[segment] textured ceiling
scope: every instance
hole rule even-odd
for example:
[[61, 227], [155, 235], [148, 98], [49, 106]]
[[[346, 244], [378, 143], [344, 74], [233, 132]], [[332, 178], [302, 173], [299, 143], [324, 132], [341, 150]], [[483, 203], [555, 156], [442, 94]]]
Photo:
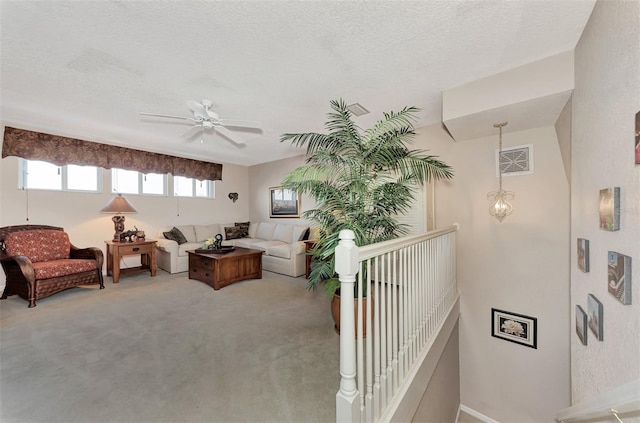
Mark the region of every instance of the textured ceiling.
[[[251, 165], [302, 154], [278, 139], [285, 132], [323, 131], [330, 100], [342, 98], [348, 103], [358, 102], [373, 113], [355, 119], [364, 129], [388, 111], [412, 105], [421, 108], [417, 127], [441, 121], [441, 91], [574, 48], [593, 8], [594, 0], [404, 1], [333, 1], [329, 2], [291, 1], [26, 1], [1, 0], [0, 5], [1, 29], [1, 74], [0, 111], [3, 124], [62, 135], [218, 162]], [[213, 132], [187, 139], [188, 122], [140, 117], [139, 112], [191, 116], [185, 101], [210, 99], [221, 118], [260, 121], [262, 131], [234, 131], [247, 144], [241, 149]]]

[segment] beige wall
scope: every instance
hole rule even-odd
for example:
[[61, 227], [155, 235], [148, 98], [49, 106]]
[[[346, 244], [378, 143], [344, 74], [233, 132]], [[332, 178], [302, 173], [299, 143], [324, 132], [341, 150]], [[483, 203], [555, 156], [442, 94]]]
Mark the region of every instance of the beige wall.
[[456, 418], [460, 400], [459, 365], [459, 338], [458, 325], [456, 324], [440, 357], [419, 405], [412, 420], [412, 423], [431, 423], [454, 422]]
[[[571, 246], [571, 309], [573, 323], [575, 305], [579, 304], [586, 310], [588, 293], [593, 293], [604, 305], [604, 341], [597, 341], [589, 331], [587, 347], [581, 344], [573, 328], [570, 334], [572, 357], [572, 403], [587, 401], [597, 393], [640, 378], [640, 220], [640, 165], [634, 165], [634, 116], [640, 109], [640, 1], [598, 1], [575, 51], [576, 85], [573, 96], [573, 106]], [[607, 291], [607, 253], [609, 249], [632, 257], [633, 275], [632, 305], [623, 305]], [[600, 230], [598, 224], [598, 193], [601, 188], [620, 186], [621, 194], [621, 229], [615, 232]], [[579, 236], [590, 240], [590, 272], [582, 273], [576, 266], [576, 240]]]
[[[18, 167], [19, 159], [15, 157], [8, 157], [0, 160], [0, 196], [2, 200], [0, 212], [0, 226], [28, 224], [46, 224], [64, 227], [69, 234], [72, 243], [80, 247], [96, 246], [104, 249], [104, 241], [112, 239], [114, 231], [114, 226], [110, 215], [100, 214], [99, 210], [114, 196], [110, 192], [110, 171], [103, 171], [103, 193], [80, 193], [38, 190], [28, 191], [29, 211], [29, 221], [26, 221], [26, 208], [27, 192], [18, 188]], [[125, 195], [137, 210], [139, 214], [126, 215], [125, 229], [133, 229], [134, 225], [146, 232], [148, 238], [154, 238], [159, 228], [168, 225], [223, 223], [248, 220], [251, 195], [249, 188], [249, 172], [247, 167], [227, 164], [223, 164], [223, 180], [215, 182], [216, 198], [212, 200], [180, 198], [178, 215], [178, 200], [174, 196], [163, 197], [131, 195]], [[126, 267], [139, 265], [139, 260], [133, 256], [123, 259]], [[228, 192], [239, 192], [239, 200], [234, 204], [228, 197]], [[4, 288], [5, 278], [0, 269], [0, 288]]]
[[571, 124], [572, 100], [569, 99], [557, 120], [555, 126], [563, 162], [565, 174], [568, 182], [571, 183]]
[[[281, 185], [281, 182], [286, 173], [304, 164], [304, 155], [285, 159], [259, 165], [249, 167], [250, 189], [250, 193], [252, 200], [249, 211], [251, 221], [267, 221], [271, 220], [286, 223], [293, 223], [298, 224], [305, 221], [301, 219], [277, 218], [272, 220], [269, 216], [269, 188]], [[302, 196], [301, 203], [301, 213], [314, 207], [316, 203], [306, 196]]]
[[[550, 127], [505, 134], [502, 141], [505, 147], [533, 143], [535, 162], [535, 174], [503, 178], [504, 188], [515, 192], [514, 212], [501, 223], [488, 214], [489, 203], [485, 194], [498, 188], [498, 179], [495, 173], [495, 150], [498, 145], [498, 135], [455, 143], [438, 124], [420, 130], [415, 147], [428, 149], [451, 165], [456, 173], [452, 181], [435, 183], [436, 223], [441, 228], [457, 222], [461, 225], [457, 237], [457, 267], [459, 288], [461, 293], [460, 344], [461, 404], [498, 421], [539, 422], [552, 420], [556, 411], [569, 405], [569, 198], [569, 189], [563, 166], [555, 129]], [[491, 337], [491, 307], [536, 317], [538, 321], [538, 348], [534, 349]]]

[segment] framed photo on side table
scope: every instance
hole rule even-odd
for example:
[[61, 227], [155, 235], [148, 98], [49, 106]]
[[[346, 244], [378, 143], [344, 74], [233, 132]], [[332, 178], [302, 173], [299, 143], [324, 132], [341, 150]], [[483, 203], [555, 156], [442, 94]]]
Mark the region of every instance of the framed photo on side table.
[[492, 336], [512, 342], [521, 344], [532, 348], [537, 349], [537, 318], [527, 316], [519, 314], [492, 308], [492, 321], [491, 325], [492, 329]]
[[269, 190], [270, 199], [269, 203], [270, 207], [270, 218], [300, 218], [300, 210], [301, 198], [300, 194], [293, 190], [285, 189], [282, 187], [270, 187]]

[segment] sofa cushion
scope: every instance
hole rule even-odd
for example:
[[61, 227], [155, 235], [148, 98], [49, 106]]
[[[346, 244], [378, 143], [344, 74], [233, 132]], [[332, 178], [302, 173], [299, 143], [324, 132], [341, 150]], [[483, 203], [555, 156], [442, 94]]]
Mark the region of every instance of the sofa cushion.
[[34, 274], [36, 279], [46, 279], [74, 274], [97, 269], [97, 260], [81, 259], [60, 259], [51, 261], [33, 263]]
[[186, 243], [187, 241], [186, 237], [184, 235], [181, 230], [180, 231], [177, 227], [173, 227], [170, 231], [167, 232], [163, 232], [164, 237], [167, 239], [172, 240], [176, 242], [180, 245]]
[[250, 247], [250, 248], [264, 251], [268, 254], [268, 252], [269, 248], [279, 246], [288, 246], [288, 244], [286, 244], [280, 241], [269, 241], [255, 240], [259, 242], [256, 242], [252, 243]]
[[259, 224], [260, 223], [251, 223], [249, 227], [248, 233], [248, 237], [251, 238], [256, 238], [256, 234]]
[[287, 259], [291, 259], [291, 248], [290, 244], [283, 244], [285, 245], [280, 245], [272, 246], [268, 248], [267, 254], [271, 256]]
[[261, 239], [269, 241], [273, 239], [272, 237], [276, 227], [276, 224], [268, 222], [261, 222], [256, 232], [255, 238]]
[[253, 243], [264, 241], [262, 240], [251, 238], [239, 238], [241, 239], [234, 240], [233, 243], [235, 247], [246, 248], [250, 248]]
[[238, 226], [232, 226], [230, 227], [226, 227], [224, 228], [225, 234], [225, 240], [230, 240], [242, 238], [243, 236], [244, 231], [242, 227]]
[[293, 225], [285, 224], [277, 224], [273, 235], [271, 240], [283, 241], [281, 242], [291, 243], [292, 241]]
[[180, 230], [183, 234], [187, 241], [188, 242], [196, 242], [197, 240], [194, 225], [187, 225], [183, 226], [176, 226], [176, 228]]
[[28, 257], [34, 263], [69, 258], [70, 254], [70, 241], [67, 233], [63, 231], [53, 230], [44, 230], [32, 230], [12, 232], [6, 235], [5, 240], [6, 251], [7, 255], [12, 256], [22, 255]]
[[242, 233], [241, 237], [248, 237], [249, 235], [249, 230], [250, 222], [236, 222], [234, 225], [237, 227], [241, 227], [242, 229]]
[[200, 243], [186, 242], [188, 243], [181, 244], [178, 249], [178, 256], [186, 256], [188, 255], [187, 251], [192, 251], [198, 249], [202, 247], [202, 244]]
[[213, 224], [209, 225], [194, 225], [196, 236], [196, 242], [204, 242], [208, 238], [214, 238], [218, 234], [222, 233], [218, 224]]
[[293, 230], [292, 241], [293, 242], [302, 241], [304, 238], [309, 228], [310, 227], [304, 226], [294, 226]]

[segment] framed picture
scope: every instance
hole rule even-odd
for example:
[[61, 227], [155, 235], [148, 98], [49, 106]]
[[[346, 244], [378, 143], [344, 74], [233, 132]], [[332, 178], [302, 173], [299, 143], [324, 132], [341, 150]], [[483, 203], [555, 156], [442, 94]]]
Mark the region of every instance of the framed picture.
[[537, 318], [535, 318], [519, 314], [492, 308], [492, 320], [491, 324], [492, 336], [512, 342], [521, 344], [532, 348], [537, 349]]
[[577, 238], [577, 250], [578, 268], [583, 272], [589, 272], [589, 240], [581, 238]]
[[609, 231], [615, 231], [620, 229], [620, 187], [615, 187], [613, 188], [608, 188], [600, 190], [599, 199], [599, 225], [601, 229]]
[[640, 111], [635, 114], [635, 164], [640, 164]]
[[608, 291], [624, 305], [629, 305], [632, 303], [631, 280], [631, 257], [616, 252], [610, 251], [608, 253]]
[[580, 305], [576, 305], [576, 332], [579, 338], [583, 345], [587, 345], [587, 315], [584, 311]]
[[270, 218], [300, 218], [300, 196], [296, 191], [279, 187], [269, 187], [270, 203]]
[[603, 304], [592, 294], [588, 294], [588, 303], [587, 307], [588, 311], [588, 324], [589, 328], [594, 334], [599, 341], [603, 341]]

